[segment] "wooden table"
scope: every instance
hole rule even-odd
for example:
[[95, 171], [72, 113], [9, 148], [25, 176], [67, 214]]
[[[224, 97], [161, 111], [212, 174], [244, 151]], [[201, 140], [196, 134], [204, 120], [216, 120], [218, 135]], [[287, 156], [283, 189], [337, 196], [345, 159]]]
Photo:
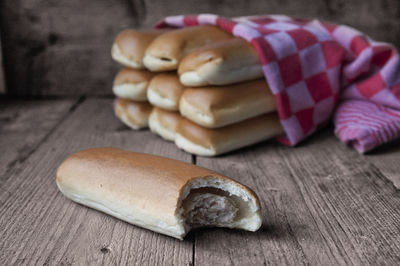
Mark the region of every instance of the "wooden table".
[[[110, 98], [83, 98], [78, 99], [22, 101], [2, 101], [0, 105], [0, 265], [24, 264], [55, 265], [231, 265], [300, 264], [327, 265], [350, 264], [363, 265], [390, 264], [400, 264], [400, 193], [389, 180], [400, 181], [400, 142], [390, 144], [369, 155], [361, 155], [340, 143], [329, 129], [320, 132], [296, 148], [285, 147], [274, 142], [268, 142], [215, 158], [196, 157], [177, 149], [174, 144], [166, 142], [147, 131], [131, 131], [114, 118]], [[224, 229], [205, 229], [190, 233], [184, 242], [136, 227], [99, 212], [74, 203], [63, 196], [56, 187], [55, 174], [57, 166], [70, 154], [79, 150], [98, 146], [114, 146], [136, 151], [161, 155], [207, 167], [239, 180], [254, 189], [260, 197], [263, 210], [263, 227], [256, 233]]]

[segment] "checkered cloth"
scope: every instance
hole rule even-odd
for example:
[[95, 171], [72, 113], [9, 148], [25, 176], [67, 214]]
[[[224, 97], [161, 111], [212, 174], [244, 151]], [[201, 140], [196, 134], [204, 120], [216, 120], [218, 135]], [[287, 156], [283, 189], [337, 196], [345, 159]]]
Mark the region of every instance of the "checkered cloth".
[[299, 19], [281, 15], [255, 16], [229, 19], [210, 14], [203, 14], [194, 16], [174, 16], [166, 18], [155, 27], [181, 27], [205, 24], [216, 25], [223, 29], [252, 43], [259, 55], [266, 79], [276, 99], [280, 120], [286, 134], [284, 137], [279, 137], [280, 142], [290, 145], [295, 145], [322, 126], [327, 124], [333, 116], [337, 136], [344, 142], [353, 146], [361, 153], [400, 137], [400, 63], [399, 56], [395, 48], [389, 44], [376, 42], [354, 29], [347, 26], [330, 24], [314, 20]]

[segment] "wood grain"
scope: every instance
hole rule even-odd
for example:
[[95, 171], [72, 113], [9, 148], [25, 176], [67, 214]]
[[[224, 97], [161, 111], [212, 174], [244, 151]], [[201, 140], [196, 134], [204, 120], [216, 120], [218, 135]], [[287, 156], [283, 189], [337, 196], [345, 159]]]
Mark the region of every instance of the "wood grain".
[[[386, 177], [387, 173], [399, 179], [398, 142], [365, 156], [360, 154], [340, 143], [330, 130], [325, 130], [296, 148], [286, 147], [273, 142], [267, 142], [215, 158], [194, 157], [177, 149], [174, 144], [166, 142], [147, 131], [131, 131], [114, 118], [111, 106], [112, 99], [90, 99], [82, 101], [64, 100], [39, 101], [37, 105], [29, 101], [0, 103], [0, 145], [15, 158], [24, 158], [21, 162], [14, 164], [0, 182], [0, 259], [2, 265], [27, 264], [54, 265], [134, 265], [339, 265], [372, 265], [383, 264], [396, 265], [400, 259], [400, 194]], [[74, 203], [64, 197], [58, 190], [54, 181], [56, 168], [68, 155], [78, 150], [98, 146], [114, 146], [137, 151], [157, 154], [196, 163], [232, 177], [253, 188], [259, 195], [263, 210], [263, 227], [256, 233], [225, 229], [201, 229], [189, 234], [186, 240], [180, 241], [136, 227], [99, 212]], [[28, 143], [25, 151], [18, 155], [12, 148], [24, 142]], [[1, 163], [9, 161], [6, 155], [0, 155]]]
[[400, 178], [399, 169], [400, 153], [398, 152], [400, 149], [400, 141], [399, 140], [392, 142], [380, 147], [373, 151], [365, 155], [366, 161], [376, 166], [384, 176], [388, 178], [393, 184], [397, 189], [400, 189]]
[[43, 143], [2, 185], [9, 193], [0, 190], [0, 254], [0, 260], [3, 265], [23, 264], [58, 265], [94, 265], [98, 264], [113, 265], [188, 265], [192, 260], [193, 241], [189, 239], [181, 241], [130, 225], [107, 215], [74, 203], [63, 196], [58, 190], [55, 183], [55, 171], [62, 160], [75, 151], [98, 146], [114, 146], [141, 152], [152, 153], [167, 156], [185, 161], [191, 161], [191, 156], [176, 149], [174, 145], [166, 142], [147, 131], [131, 131], [120, 123], [114, 116], [112, 110], [112, 101], [105, 99], [90, 99], [85, 101], [67, 118], [59, 126]]
[[62, 120], [74, 107], [78, 100], [45, 100], [25, 101], [27, 100], [9, 101], [4, 100], [0, 102], [0, 147], [2, 147], [0, 155], [0, 184], [8, 178], [16, 167], [21, 165], [38, 146], [46, 139]]
[[[400, 222], [400, 195], [375, 165], [356, 152], [345, 147], [328, 130], [297, 148], [284, 147], [277, 144], [266, 144], [232, 153], [228, 156], [212, 159], [197, 157], [197, 164], [216, 170], [238, 179], [256, 190], [262, 201], [264, 228], [260, 233], [229, 232], [225, 230], [215, 229], [213, 233], [196, 233], [195, 264], [210, 265], [217, 263], [243, 265], [251, 263], [262, 264], [302, 264], [323, 265], [354, 264], [358, 265], [395, 264], [400, 260]], [[398, 152], [392, 155], [398, 158]]]
[[353, 253], [354, 261], [360, 264], [380, 264], [384, 262], [388, 264], [396, 264], [400, 259], [399, 253], [400, 245], [400, 224], [399, 220], [400, 194], [374, 164], [367, 161], [364, 156], [359, 154], [355, 150], [350, 151], [335, 138], [331, 137], [327, 133], [323, 139], [315, 139], [315, 144], [305, 147], [308, 151], [308, 157], [300, 150], [282, 152], [286, 163], [293, 173], [293, 177], [301, 190], [309, 209], [314, 212], [313, 217], [319, 216], [322, 222], [341, 243], [344, 251]]
[[169, 15], [203, 13], [214, 13], [229, 17], [234, 16], [261, 14], [285, 14], [301, 17], [314, 18], [351, 25], [380, 41], [385, 41], [400, 45], [400, 1], [396, 0], [375, 1], [371, 0], [324, 0], [280, 1], [276, 0], [264, 1], [230, 0], [221, 1], [209, 0], [198, 1], [194, 0], [181, 1], [177, 0], [167, 1], [120, 0], [116, 1], [98, 0], [87, 1], [83, 5], [80, 0], [58, 1], [55, 5], [52, 1], [36, 0], [0, 0], [0, 23], [2, 31], [6, 77], [10, 94], [15, 95], [110, 95], [112, 79], [119, 67], [110, 60], [110, 49], [113, 39], [119, 31], [129, 27], [149, 28], [162, 18]]
[[12, 95], [52, 95], [111, 94], [111, 86], [113, 77], [117, 71], [118, 66], [112, 62], [110, 54], [112, 42], [117, 32], [125, 28], [138, 26], [139, 17], [136, 12], [135, 1], [121, 0], [111, 2], [106, 0], [86, 1], [84, 5], [80, 0], [53, 3], [41, 0], [22, 0], [10, 1], [0, 1], [0, 24], [2, 28], [1, 34], [3, 38], [5, 69], [8, 86]]

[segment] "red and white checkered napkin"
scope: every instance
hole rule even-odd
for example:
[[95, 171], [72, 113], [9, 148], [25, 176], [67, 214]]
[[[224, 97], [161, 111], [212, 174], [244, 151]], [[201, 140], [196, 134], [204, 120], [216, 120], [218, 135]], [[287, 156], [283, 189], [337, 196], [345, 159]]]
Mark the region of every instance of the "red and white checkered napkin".
[[321, 126], [328, 123], [333, 115], [337, 135], [343, 142], [351, 144], [360, 152], [365, 152], [400, 136], [400, 60], [396, 49], [389, 44], [376, 42], [354, 29], [347, 26], [324, 23], [317, 20], [304, 20], [281, 15], [242, 17], [229, 19], [210, 14], [203, 14], [194, 16], [176, 16], [164, 18], [156, 27], [182, 27], [203, 24], [216, 25], [223, 29], [252, 43], [257, 50], [263, 67], [265, 76], [276, 99], [281, 123], [287, 135], [278, 139], [282, 142], [294, 146]]

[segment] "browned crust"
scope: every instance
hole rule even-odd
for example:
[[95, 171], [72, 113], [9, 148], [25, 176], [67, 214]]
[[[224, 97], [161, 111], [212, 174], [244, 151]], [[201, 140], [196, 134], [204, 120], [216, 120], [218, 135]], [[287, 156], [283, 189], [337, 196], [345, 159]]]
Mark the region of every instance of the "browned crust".
[[280, 125], [279, 118], [276, 112], [267, 114], [248, 119], [238, 123], [215, 129], [206, 128], [199, 125], [187, 119], [183, 118], [180, 121], [176, 129], [176, 133], [180, 134], [185, 138], [198, 145], [208, 148], [212, 148], [216, 146], [220, 143], [225, 141], [231, 138], [235, 138], [240, 137], [244, 134], [247, 134], [252, 131], [264, 130], [268, 130], [271, 126], [275, 127]]
[[115, 40], [115, 44], [117, 44], [122, 53], [128, 58], [138, 62], [141, 62], [147, 48], [154, 39], [161, 34], [165, 32], [165, 30], [142, 30], [144, 31], [128, 29], [123, 31], [118, 34]]
[[124, 112], [127, 115], [128, 119], [132, 124], [137, 125], [141, 125], [145, 119], [146, 120], [147, 120], [152, 110], [153, 106], [151, 105], [147, 102], [140, 102], [119, 98], [116, 99], [115, 108], [115, 112], [118, 117], [121, 117]]
[[198, 49], [203, 46], [220, 41], [232, 38], [232, 35], [222, 30], [215, 26], [205, 25], [207, 26], [195, 26], [174, 30], [163, 34], [159, 36], [151, 43], [146, 51], [148, 53], [155, 57], [162, 58], [174, 59], [179, 61], [183, 56]]
[[249, 54], [257, 56], [257, 52], [253, 46], [242, 38], [235, 38], [226, 40], [208, 45], [208, 46], [200, 49], [189, 54], [182, 59], [179, 65], [178, 71], [179, 75], [185, 72], [190, 71], [196, 70], [199, 66], [203, 65], [208, 62], [220, 59], [222, 60], [227, 57], [231, 57], [240, 58], [245, 56], [249, 56]]
[[145, 82], [150, 82], [150, 81], [154, 75], [155, 74], [151, 72], [146, 70], [138, 70], [125, 67], [119, 71], [114, 80], [114, 85], [129, 84], [135, 84]]
[[185, 88], [181, 83], [180, 84], [179, 78], [176, 73], [162, 73], [154, 76], [149, 85], [149, 88], [166, 98], [170, 99], [175, 102], [179, 102], [179, 100]]
[[179, 113], [180, 112], [168, 111], [157, 107], [153, 107], [153, 111], [152, 112], [156, 113], [157, 118], [159, 123], [164, 127], [169, 129], [170, 130], [175, 131], [178, 124], [182, 117]]
[[82, 151], [76, 153], [67, 158], [60, 166], [57, 172], [57, 181], [60, 186], [75, 186], [84, 180], [84, 185], [89, 186], [88, 190], [101, 190], [101, 187], [90, 187], [91, 183], [95, 184], [100, 183], [114, 194], [118, 194], [118, 190], [125, 191], [127, 188], [131, 190], [130, 194], [132, 199], [132, 204], [146, 206], [148, 204], [150, 209], [156, 209], [162, 212], [174, 214], [177, 207], [176, 205], [184, 187], [191, 179], [198, 178], [213, 177], [222, 179], [228, 182], [234, 182], [254, 197], [259, 207], [259, 202], [255, 193], [249, 188], [227, 177], [208, 169], [179, 161], [167, 158], [149, 154], [136, 153], [109, 147], [104, 148], [95, 148]]
[[184, 92], [182, 96], [187, 102], [205, 112], [209, 112], [214, 109], [234, 107], [255, 99], [259, 99], [264, 97], [270, 99], [273, 103], [274, 97], [267, 83], [264, 79], [257, 80], [235, 84], [222, 86], [212, 86], [196, 88], [187, 88]]

